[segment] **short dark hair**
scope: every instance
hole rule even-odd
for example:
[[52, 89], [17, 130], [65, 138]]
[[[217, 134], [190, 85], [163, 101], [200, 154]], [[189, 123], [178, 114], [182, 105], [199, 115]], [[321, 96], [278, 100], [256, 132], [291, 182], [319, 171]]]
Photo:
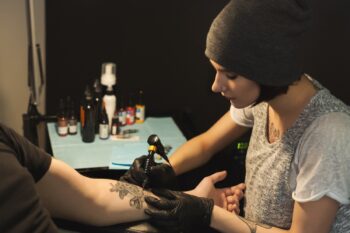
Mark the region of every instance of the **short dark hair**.
[[274, 98], [279, 95], [287, 93], [289, 86], [290, 85], [282, 86], [271, 86], [259, 84], [260, 90], [260, 94], [258, 98], [254, 104], [254, 106], [262, 102], [266, 101], [266, 102]]
[[260, 94], [258, 98], [254, 104], [252, 105], [254, 106], [260, 103], [265, 101], [266, 102], [270, 100], [271, 100], [277, 96], [287, 93], [289, 87], [302, 78], [302, 75], [300, 75], [298, 79], [294, 82], [288, 85], [280, 86], [272, 86], [260, 84], [258, 84], [260, 88]]

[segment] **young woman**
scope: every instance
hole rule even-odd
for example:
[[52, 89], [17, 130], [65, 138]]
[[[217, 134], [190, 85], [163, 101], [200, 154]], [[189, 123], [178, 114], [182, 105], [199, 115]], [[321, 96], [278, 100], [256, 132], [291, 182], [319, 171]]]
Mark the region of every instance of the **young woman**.
[[[180, 174], [205, 163], [218, 151], [239, 137], [251, 127], [252, 132], [246, 159], [245, 196], [245, 214], [243, 218], [215, 206], [208, 205], [207, 201], [184, 194], [166, 190], [154, 191], [163, 198], [159, 200], [151, 197], [145, 200], [153, 207], [145, 211], [150, 216], [153, 223], [165, 229], [191, 232], [193, 226], [209, 225], [223, 232], [305, 232], [309, 233], [350, 232], [350, 142], [350, 110], [345, 104], [336, 98], [318, 82], [303, 72], [299, 48], [303, 34], [310, 25], [310, 8], [307, 0], [231, 0], [215, 19], [212, 24], [207, 37], [206, 55], [217, 72], [212, 87], [213, 91], [219, 93], [231, 102], [231, 109], [207, 131], [189, 141], [177, 150], [169, 159], [175, 174]], [[158, 170], [163, 170], [164, 177], [171, 176], [171, 168], [161, 165]], [[199, 216], [205, 216], [205, 221]]]

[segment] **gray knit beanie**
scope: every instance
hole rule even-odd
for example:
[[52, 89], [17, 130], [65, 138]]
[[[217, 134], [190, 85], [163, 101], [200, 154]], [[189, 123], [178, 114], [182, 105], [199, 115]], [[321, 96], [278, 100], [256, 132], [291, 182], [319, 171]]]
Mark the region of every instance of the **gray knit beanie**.
[[264, 85], [275, 86], [281, 86], [288, 85], [299, 78], [302, 73], [302, 61], [300, 51], [300, 47], [302, 40], [302, 36], [309, 26], [311, 20], [309, 7], [306, 0], [231, 0], [224, 8], [214, 20], [208, 33], [205, 55], [210, 59], [229, 70]]

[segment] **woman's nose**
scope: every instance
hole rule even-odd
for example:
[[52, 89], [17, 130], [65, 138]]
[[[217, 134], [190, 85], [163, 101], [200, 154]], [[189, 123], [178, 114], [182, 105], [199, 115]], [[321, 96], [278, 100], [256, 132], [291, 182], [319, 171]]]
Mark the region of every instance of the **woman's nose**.
[[225, 86], [224, 82], [223, 77], [222, 77], [218, 74], [216, 74], [214, 81], [211, 88], [214, 93], [218, 93], [226, 91], [225, 90]]

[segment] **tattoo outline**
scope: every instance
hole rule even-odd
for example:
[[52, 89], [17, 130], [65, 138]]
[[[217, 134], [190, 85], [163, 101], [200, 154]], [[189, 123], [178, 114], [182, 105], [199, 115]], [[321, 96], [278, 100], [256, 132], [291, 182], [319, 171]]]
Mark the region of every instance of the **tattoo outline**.
[[127, 196], [129, 193], [132, 197], [129, 202], [129, 204], [131, 207], [135, 207], [137, 209], [141, 209], [143, 206], [144, 198], [144, 194], [142, 190], [138, 187], [134, 185], [129, 184], [124, 182], [119, 181], [114, 184], [110, 183], [111, 186], [110, 191], [110, 192], [114, 192], [119, 193], [119, 198], [123, 200], [125, 196]]

